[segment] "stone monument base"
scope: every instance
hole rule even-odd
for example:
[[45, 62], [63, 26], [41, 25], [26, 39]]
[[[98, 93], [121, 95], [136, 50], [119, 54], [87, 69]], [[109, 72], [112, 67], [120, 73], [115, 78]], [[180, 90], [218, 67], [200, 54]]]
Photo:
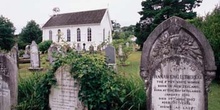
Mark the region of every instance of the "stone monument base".
[[44, 69], [42, 67], [38, 68], [29, 67], [28, 69], [31, 71], [42, 71]]

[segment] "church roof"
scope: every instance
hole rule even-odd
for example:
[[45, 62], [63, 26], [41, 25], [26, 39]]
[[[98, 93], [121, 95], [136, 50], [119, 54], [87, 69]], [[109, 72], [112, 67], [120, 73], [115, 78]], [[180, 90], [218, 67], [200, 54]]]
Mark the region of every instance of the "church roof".
[[101, 23], [102, 18], [103, 18], [106, 11], [106, 9], [101, 9], [97, 10], [94, 10], [78, 12], [69, 13], [59, 14], [53, 16], [47, 21], [43, 27], [43, 28], [45, 27], [58, 26], [67, 25], [71, 25], [88, 24], [97, 23]]

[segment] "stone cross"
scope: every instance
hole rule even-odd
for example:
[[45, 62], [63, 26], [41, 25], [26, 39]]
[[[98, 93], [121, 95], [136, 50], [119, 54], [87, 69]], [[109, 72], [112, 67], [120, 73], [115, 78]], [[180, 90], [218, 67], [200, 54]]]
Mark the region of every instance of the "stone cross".
[[14, 108], [17, 104], [17, 97], [18, 93], [17, 80], [18, 70], [17, 66], [14, 62], [14, 61], [9, 55], [3, 54], [0, 53], [0, 110], [14, 110]]
[[188, 23], [182, 19], [178, 17], [172, 17], [167, 20], [163, 22], [159, 25], [155, 29], [149, 36], [145, 42], [143, 46], [140, 70], [140, 74], [144, 81], [148, 97], [147, 102], [147, 110], [208, 110], [208, 88], [212, 80], [215, 76], [215, 72], [216, 68], [215, 64], [214, 55], [211, 47], [204, 35], [197, 29], [192, 25]]

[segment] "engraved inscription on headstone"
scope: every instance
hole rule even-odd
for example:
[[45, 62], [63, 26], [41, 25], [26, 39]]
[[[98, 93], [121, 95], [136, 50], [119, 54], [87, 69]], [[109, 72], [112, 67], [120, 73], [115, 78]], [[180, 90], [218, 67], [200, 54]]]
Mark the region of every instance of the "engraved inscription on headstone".
[[145, 42], [143, 47], [142, 54], [141, 63], [140, 74], [144, 81], [147, 91], [148, 98], [147, 105], [147, 110], [208, 110], [208, 103], [207, 99], [208, 95], [208, 87], [212, 80], [215, 76], [215, 71], [216, 69], [213, 52], [209, 44], [204, 35], [193, 26], [188, 23], [182, 19], [177, 17], [172, 17], [162, 23], [153, 31]]
[[13, 109], [14, 105], [15, 107], [17, 103], [17, 74], [18, 70], [17, 69], [17, 65], [15, 64], [13, 59], [9, 56], [5, 54], [0, 54], [0, 110], [9, 110]]
[[78, 80], [73, 79], [69, 71], [69, 66], [65, 66], [58, 68], [58, 69], [55, 74], [55, 76], [57, 80], [57, 86], [53, 86], [51, 89], [51, 92], [49, 98], [49, 103], [51, 110], [83, 110], [84, 108], [81, 102], [79, 101], [78, 96], [79, 89], [79, 85], [77, 81]]

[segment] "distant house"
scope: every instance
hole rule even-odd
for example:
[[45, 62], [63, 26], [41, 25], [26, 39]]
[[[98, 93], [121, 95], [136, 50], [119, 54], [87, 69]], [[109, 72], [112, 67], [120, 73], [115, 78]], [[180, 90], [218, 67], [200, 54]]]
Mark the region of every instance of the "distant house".
[[[101, 9], [97, 10], [94, 10], [78, 12], [68, 13], [53, 15], [45, 24], [42, 28], [43, 32], [43, 41], [47, 40], [51, 40], [54, 42], [61, 43], [67, 43], [71, 46], [75, 45], [76, 48], [83, 48], [83, 44], [85, 44], [86, 51], [87, 50], [88, 50], [90, 45], [93, 45], [96, 49], [98, 45], [102, 43], [103, 42], [112, 42], [112, 29], [113, 31], [112, 24], [110, 18], [109, 13], [107, 9]], [[58, 41], [58, 36], [61, 35], [61, 39]], [[60, 34], [57, 33], [59, 32]]]

